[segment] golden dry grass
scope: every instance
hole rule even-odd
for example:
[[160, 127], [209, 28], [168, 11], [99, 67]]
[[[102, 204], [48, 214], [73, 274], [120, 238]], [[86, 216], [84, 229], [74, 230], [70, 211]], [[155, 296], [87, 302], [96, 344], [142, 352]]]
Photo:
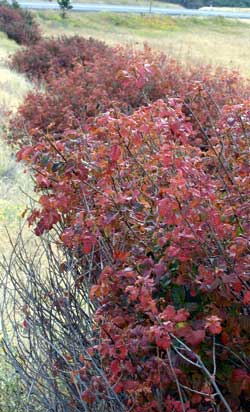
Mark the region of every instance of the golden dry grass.
[[20, 102], [23, 96], [28, 90], [30, 88], [30, 84], [24, 79], [24, 77], [17, 74], [12, 71], [10, 71], [7, 65], [7, 59], [9, 54], [15, 51], [18, 47], [14, 41], [8, 40], [4, 34], [0, 32], [0, 109], [1, 123], [4, 119], [3, 114], [4, 109], [11, 110], [15, 109]]
[[14, 112], [20, 103], [23, 97], [31, 87], [31, 84], [20, 75], [10, 70], [6, 62], [9, 54], [17, 50], [18, 46], [13, 42], [9, 40], [0, 32], [0, 139], [0, 205], [0, 254], [8, 252], [10, 247], [8, 243], [6, 228], [14, 237], [19, 230], [20, 216], [27, 202], [27, 198], [23, 192], [30, 193], [31, 189], [30, 179], [23, 172], [21, 165], [16, 165], [15, 158], [10, 149], [3, 140], [1, 131], [6, 127], [6, 111]]

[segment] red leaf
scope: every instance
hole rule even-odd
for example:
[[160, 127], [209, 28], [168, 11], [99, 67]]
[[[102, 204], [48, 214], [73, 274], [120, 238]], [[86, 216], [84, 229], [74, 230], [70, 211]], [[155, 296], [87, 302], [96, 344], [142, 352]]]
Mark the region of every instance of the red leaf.
[[171, 343], [171, 339], [169, 335], [169, 332], [172, 332], [173, 328], [173, 326], [172, 322], [168, 321], [164, 323], [163, 322], [162, 326], [152, 327], [152, 331], [155, 337], [155, 342], [157, 346], [164, 350], [168, 349], [170, 347]]
[[115, 344], [116, 354], [118, 357], [119, 355], [119, 359], [125, 359], [128, 353], [128, 349], [127, 348], [122, 342], [119, 342]]
[[115, 376], [119, 374], [121, 370], [120, 364], [119, 360], [113, 360], [110, 365], [110, 369], [113, 375], [115, 375]]
[[16, 157], [17, 161], [26, 160], [29, 158], [30, 154], [32, 154], [34, 150], [34, 147], [32, 146], [27, 146], [23, 148], [17, 152]]
[[168, 305], [162, 313], [161, 313], [159, 317], [163, 320], [167, 321], [169, 320], [173, 320], [174, 316], [176, 315], [176, 311], [174, 307], [169, 305], [169, 307]]
[[197, 346], [202, 342], [204, 341], [205, 337], [205, 331], [201, 329], [202, 330], [192, 330], [189, 332], [184, 336], [187, 343], [193, 346]]
[[166, 265], [165, 265], [162, 263], [157, 263], [159, 264], [155, 264], [154, 267], [154, 271], [157, 277], [161, 277], [166, 271]]
[[119, 146], [117, 145], [115, 145], [111, 150], [111, 160], [114, 162], [118, 160], [119, 160], [119, 159], [121, 155], [121, 150]]
[[87, 236], [82, 239], [83, 247], [83, 251], [85, 254], [89, 254], [92, 250], [92, 247], [96, 244], [96, 240], [94, 236]]
[[234, 369], [232, 373], [232, 381], [235, 382], [241, 382], [246, 376], [247, 378], [247, 372], [243, 369]]
[[95, 398], [95, 397], [90, 389], [86, 389], [83, 393], [82, 391], [81, 397], [83, 401], [84, 400], [86, 403], [91, 404], [94, 402]]
[[213, 315], [209, 317], [208, 316], [207, 321], [205, 327], [208, 328], [209, 332], [214, 335], [215, 334], [220, 334], [222, 331], [221, 323], [221, 319], [217, 316]]
[[156, 337], [156, 345], [160, 348], [164, 350], [165, 350], [169, 348], [171, 344], [171, 341], [169, 335], [164, 335], [162, 336], [160, 335]]
[[23, 325], [24, 329], [28, 329], [28, 325], [29, 327], [28, 322], [26, 319], [25, 319], [24, 318]]
[[118, 382], [114, 387], [115, 394], [116, 393], [118, 394], [121, 393], [124, 387], [124, 384], [122, 382]]
[[40, 236], [44, 233], [45, 229], [44, 219], [41, 219], [38, 223], [35, 229], [35, 232], [36, 236]]
[[230, 340], [230, 339], [229, 335], [225, 332], [222, 332], [221, 338], [221, 342], [225, 345], [227, 345]]
[[176, 312], [178, 313], [174, 316], [174, 321], [177, 322], [184, 322], [188, 319], [189, 315], [189, 313], [186, 309], [182, 308], [184, 309], [180, 309]]
[[138, 382], [136, 381], [130, 380], [126, 380], [128, 381], [124, 382], [124, 389], [129, 392], [132, 391], [132, 392], [136, 390], [138, 387]]
[[247, 291], [244, 295], [243, 300], [244, 301], [242, 301], [244, 305], [250, 305], [250, 291]]
[[166, 199], [162, 199], [158, 204], [158, 207], [159, 215], [163, 217], [167, 215], [169, 210], [169, 200], [165, 198]]
[[80, 354], [79, 357], [79, 362], [84, 363], [85, 359], [84, 355]]

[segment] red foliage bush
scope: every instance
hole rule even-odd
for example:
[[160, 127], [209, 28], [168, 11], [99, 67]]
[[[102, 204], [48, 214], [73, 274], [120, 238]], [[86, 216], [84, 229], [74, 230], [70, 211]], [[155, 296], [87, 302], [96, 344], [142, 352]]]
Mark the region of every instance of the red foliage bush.
[[58, 38], [41, 39], [41, 41], [31, 48], [28, 47], [17, 51], [11, 58], [10, 64], [12, 68], [24, 74], [29, 78], [35, 80], [46, 80], [59, 74], [63, 70], [67, 72], [72, 69], [76, 63], [85, 64], [83, 63], [93, 61], [98, 56], [100, 57], [109, 54], [109, 47], [102, 42], [91, 38], [87, 39], [77, 36], [68, 37], [66, 36], [62, 36]]
[[9, 6], [0, 4], [0, 31], [3, 31], [10, 39], [15, 40], [18, 44], [25, 45], [33, 45], [40, 40], [41, 36], [39, 28], [33, 17], [30, 12], [22, 10], [19, 8], [13, 8]]
[[[107, 53], [96, 54], [92, 53], [92, 60], [81, 64], [76, 64], [73, 70], [56, 78], [52, 75], [47, 77], [47, 92], [31, 92], [27, 97], [12, 125], [12, 140], [22, 144], [27, 140], [22, 141], [22, 130], [25, 125], [25, 134], [36, 139], [48, 131], [58, 135], [67, 129], [74, 130], [84, 130], [89, 119], [113, 107], [121, 110], [125, 113], [130, 113], [136, 108], [161, 98], [174, 97], [180, 97], [183, 102], [183, 111], [190, 120], [198, 133], [193, 138], [197, 144], [207, 147], [207, 140], [214, 126], [214, 122], [218, 117], [221, 107], [225, 104], [241, 101], [250, 94], [249, 88], [238, 74], [219, 69], [215, 71], [208, 67], [200, 67], [198, 71], [193, 68], [183, 68], [176, 61], [167, 59], [163, 54], [156, 54], [147, 47], [142, 52], [120, 49], [108, 49]], [[32, 110], [36, 106], [36, 111]]]
[[[249, 307], [249, 257], [248, 250], [249, 228], [249, 197], [247, 140], [238, 120], [234, 122], [238, 138], [233, 140], [228, 122], [228, 108], [223, 112], [219, 139], [212, 139], [213, 147], [205, 154], [188, 143], [194, 132], [182, 113], [182, 103], [174, 100], [166, 102], [158, 101], [147, 108], [142, 108], [130, 116], [110, 112], [94, 120], [86, 135], [65, 133], [58, 142], [48, 135], [44, 141], [20, 150], [17, 158], [24, 160], [36, 170], [37, 189], [43, 192], [40, 201], [41, 209], [33, 211], [29, 223], [36, 223], [36, 234], [40, 235], [60, 221], [64, 226], [60, 240], [75, 253], [84, 268], [90, 254], [94, 254], [96, 263], [100, 264], [100, 272], [90, 274], [98, 278], [97, 285], [92, 287], [92, 298], [97, 297], [101, 306], [95, 316], [101, 327], [101, 342], [98, 347], [110, 381], [117, 393], [126, 394], [127, 409], [133, 406], [135, 412], [162, 410], [168, 411], [174, 401], [176, 411], [182, 411], [176, 384], [178, 380], [183, 398], [189, 397], [184, 410], [204, 411], [206, 405], [215, 403], [223, 408], [229, 401], [232, 410], [237, 411], [239, 394], [244, 395], [247, 383], [233, 390], [235, 370], [239, 370], [248, 377], [248, 372], [232, 353], [246, 354], [248, 350], [248, 329], [243, 321]], [[90, 387], [92, 395], [99, 390], [95, 385]], [[81, 379], [90, 380], [86, 370], [86, 378], [81, 372]], [[225, 146], [221, 154], [221, 138]], [[211, 376], [216, 368], [216, 380]], [[239, 110], [245, 113], [246, 105]], [[238, 158], [239, 146], [243, 149]], [[189, 392], [188, 387], [197, 392]]]
[[[178, 73], [181, 69], [175, 61], [168, 62], [165, 56], [161, 55], [155, 56], [147, 47], [144, 52], [138, 53], [129, 50], [119, 49], [110, 49], [106, 55], [99, 55], [93, 56], [93, 61], [83, 64], [77, 64], [73, 70], [65, 76], [61, 76], [57, 79], [49, 77], [46, 92], [33, 92], [28, 95], [24, 103], [19, 109], [19, 113], [12, 125], [12, 141], [21, 143], [23, 126], [25, 126], [25, 132], [29, 137], [33, 136], [35, 140], [48, 131], [59, 136], [66, 129], [72, 130], [85, 129], [87, 120], [113, 107], [120, 109], [129, 114], [133, 109], [158, 98], [167, 93], [176, 93], [175, 87]], [[166, 76], [165, 83], [161, 85], [162, 77], [160, 70], [161, 65], [165, 70]], [[36, 105], [36, 113], [32, 110]]]
[[[247, 411], [249, 403], [250, 371], [249, 355], [250, 259], [249, 251], [250, 227], [249, 133], [250, 102], [242, 99], [250, 94], [234, 73], [218, 70], [215, 75], [207, 67], [197, 72], [185, 69], [146, 49], [142, 52], [126, 52], [120, 49], [84, 65], [77, 65], [67, 77], [51, 80], [44, 94], [34, 93], [29, 95], [12, 125], [15, 129], [11, 139], [21, 147], [16, 159], [25, 161], [33, 170], [37, 191], [41, 193], [38, 208], [32, 211], [29, 220], [38, 236], [57, 227], [61, 244], [67, 247], [78, 260], [80, 277], [86, 273], [93, 284], [91, 298], [99, 303], [95, 319], [100, 329], [100, 343], [93, 342], [92, 353], [99, 353], [109, 382], [124, 404], [127, 412], [161, 412]], [[86, 366], [74, 372], [89, 387], [80, 396], [95, 411], [94, 400], [107, 395], [101, 376], [91, 376]], [[75, 287], [82, 287], [78, 277]], [[26, 133], [20, 132], [23, 123]]]

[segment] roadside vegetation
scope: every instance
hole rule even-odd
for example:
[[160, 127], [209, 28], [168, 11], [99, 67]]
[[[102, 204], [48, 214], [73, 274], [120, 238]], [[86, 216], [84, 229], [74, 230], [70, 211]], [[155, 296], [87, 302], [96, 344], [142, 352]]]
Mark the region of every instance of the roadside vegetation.
[[[169, 8], [185, 8], [191, 6], [195, 8], [197, 7], [201, 9], [210, 9], [212, 8], [217, 10], [244, 11], [248, 11], [250, 6], [250, 1], [246, 0], [247, 1], [227, 0], [213, 0], [215, 1], [207, 0], [188, 0], [172, 1], [172, 2], [161, 0], [152, 0], [152, 7]], [[95, 0], [94, 3], [99, 4], [122, 5], [134, 6], [132, 5], [140, 6], [149, 7], [150, 4], [150, 0]], [[71, 0], [72, 4], [77, 3], [90, 3], [90, 0]], [[45, 0], [45, 2], [52, 2], [57, 0]], [[39, 0], [29, 0], [32, 2], [39, 2]]]
[[142, 47], [145, 40], [154, 48], [188, 63], [193, 62], [220, 65], [238, 70], [247, 77], [249, 72], [247, 63], [250, 45], [250, 26], [243, 22], [220, 18], [176, 18], [170, 17], [126, 15], [103, 13], [69, 13], [68, 19], [62, 19], [58, 12], [37, 12], [36, 15], [44, 35], [49, 36], [57, 36], [58, 34], [91, 36], [104, 41], [111, 45], [120, 44], [128, 44], [134, 47]]
[[[133, 5], [149, 7], [149, 0], [97, 0], [93, 3], [100, 4], [120, 5], [124, 5], [133, 6]], [[178, 4], [168, 3], [169, 2], [164, 2], [157, 0], [153, 0], [152, 4], [154, 7], [169, 8], [182, 8], [182, 6]], [[90, 3], [90, 0], [71, 0], [72, 4], [77, 3]], [[39, 0], [31, 0], [31, 2], [39, 2]], [[49, 2], [51, 1], [55, 1], [54, 2], [57, 0], [44, 0]]]
[[8, 2], [0, 2], [0, 31], [6, 33], [9, 39], [11, 39], [22, 45], [34, 44], [41, 38], [40, 33], [37, 25], [34, 19], [32, 14], [30, 12], [19, 7], [17, 3], [13, 3], [11, 6]]
[[[0, 100], [1, 129], [0, 188], [2, 194], [0, 218], [0, 252], [4, 254], [0, 262], [0, 283], [2, 290], [0, 305], [2, 328], [0, 335], [0, 409], [5, 412], [44, 411], [77, 412], [203, 412], [210, 409], [214, 412], [248, 412], [250, 407], [249, 322], [250, 317], [249, 256], [250, 229], [249, 224], [249, 148], [250, 84], [247, 78], [247, 57], [249, 26], [239, 22], [222, 19], [170, 18], [100, 14], [69, 13], [65, 20], [56, 12], [33, 13], [44, 37], [22, 48], [0, 32], [1, 79]], [[20, 215], [27, 219], [30, 227], [20, 231]], [[14, 241], [10, 247], [7, 241], [6, 228]], [[29, 193], [37, 199], [26, 208], [29, 198]], [[32, 243], [26, 244], [27, 232], [32, 238]], [[236, 50], [246, 41], [243, 51]]]

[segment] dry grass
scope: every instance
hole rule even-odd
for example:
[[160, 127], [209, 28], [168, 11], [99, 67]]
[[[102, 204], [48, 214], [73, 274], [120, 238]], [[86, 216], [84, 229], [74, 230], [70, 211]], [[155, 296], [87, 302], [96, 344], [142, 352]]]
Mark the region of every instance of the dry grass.
[[21, 215], [27, 204], [28, 199], [25, 193], [31, 193], [31, 182], [27, 175], [23, 173], [23, 170], [21, 166], [16, 164], [14, 155], [11, 153], [10, 148], [6, 146], [2, 141], [0, 147], [0, 190], [1, 194], [0, 203], [0, 256], [3, 252], [5, 254], [9, 252], [10, 246], [7, 231], [8, 231], [11, 237], [15, 238], [20, 228], [21, 220]]
[[30, 88], [30, 84], [21, 76], [9, 70], [9, 69], [6, 63], [9, 54], [15, 51], [18, 47], [14, 41], [8, 40], [4, 34], [0, 32], [0, 114], [1, 124], [4, 119], [3, 114], [4, 109], [11, 110], [15, 109], [20, 102], [23, 96], [28, 90]]
[[[8, 243], [6, 227], [14, 237], [19, 230], [20, 216], [27, 202], [27, 198], [23, 192], [31, 193], [31, 188], [30, 179], [24, 174], [21, 166], [16, 164], [15, 158], [10, 149], [1, 138], [0, 143], [0, 191], [1, 195], [0, 200], [0, 254], [8, 252], [10, 247]], [[6, 111], [14, 111], [24, 96], [31, 87], [30, 83], [24, 79], [24, 77], [15, 73], [9, 69], [6, 63], [7, 58], [10, 53], [15, 51], [18, 47], [15, 43], [9, 40], [0, 32], [0, 131], [6, 127]]]

